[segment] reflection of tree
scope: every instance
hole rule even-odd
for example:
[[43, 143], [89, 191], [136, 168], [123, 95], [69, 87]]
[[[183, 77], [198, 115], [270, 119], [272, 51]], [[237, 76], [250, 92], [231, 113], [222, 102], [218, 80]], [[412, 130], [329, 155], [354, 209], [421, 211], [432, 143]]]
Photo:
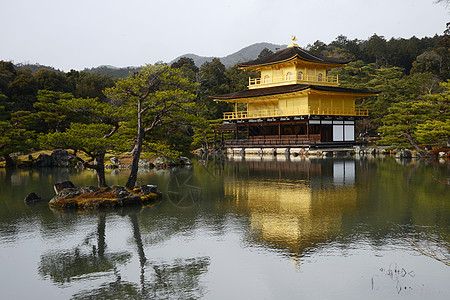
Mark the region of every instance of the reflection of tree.
[[170, 264], [166, 263], [157, 264], [153, 265], [153, 270], [148, 279], [141, 283], [141, 288], [138, 284], [122, 281], [120, 275], [116, 274], [116, 280], [110, 283], [106, 283], [96, 289], [87, 291], [82, 291], [74, 295], [72, 299], [198, 299], [205, 295], [205, 288], [200, 285], [200, 276], [206, 272], [210, 262], [208, 257], [198, 257], [200, 258], [182, 259], [177, 259]]
[[108, 272], [114, 270], [118, 264], [124, 264], [129, 260], [131, 255], [127, 252], [109, 253], [105, 253], [106, 244], [105, 241], [105, 228], [106, 218], [105, 214], [99, 214], [98, 218], [97, 233], [97, 245], [91, 243], [92, 234], [88, 236], [83, 243], [71, 250], [61, 251], [54, 251], [44, 254], [41, 258], [39, 269], [39, 273], [43, 276], [49, 276], [55, 283], [65, 283], [83, 275], [101, 272]]
[[[42, 255], [39, 270], [40, 276], [49, 277], [56, 283], [63, 284], [78, 279], [89, 279], [98, 274], [108, 272], [108, 278], [114, 273], [114, 281], [103, 283], [100, 287], [90, 290], [81, 291], [73, 296], [74, 299], [152, 299], [182, 298], [193, 299], [201, 297], [205, 293], [205, 289], [200, 283], [200, 276], [206, 272], [210, 262], [208, 257], [203, 257], [184, 259], [176, 259], [172, 262], [149, 262], [146, 257], [138, 218], [136, 212], [132, 212], [128, 215], [131, 223], [134, 241], [136, 245], [140, 268], [140, 283], [130, 282], [122, 279], [118, 266], [126, 263], [130, 260], [131, 254], [126, 252], [109, 253], [106, 249], [105, 235], [106, 223], [106, 216], [103, 212], [98, 214], [97, 234], [89, 234], [83, 242], [71, 250], [63, 251], [53, 251]], [[90, 241], [96, 236], [97, 244]]]

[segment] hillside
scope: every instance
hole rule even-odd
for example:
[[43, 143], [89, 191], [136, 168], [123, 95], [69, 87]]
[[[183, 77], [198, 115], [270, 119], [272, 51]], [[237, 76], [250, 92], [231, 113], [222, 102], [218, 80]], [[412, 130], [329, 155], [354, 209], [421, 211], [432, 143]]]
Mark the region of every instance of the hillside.
[[[276, 44], [261, 42], [263, 43], [257, 43], [246, 47], [234, 53], [224, 57], [219, 57], [220, 60], [225, 66], [227, 68], [231, 67], [238, 63], [256, 59], [260, 53], [265, 47], [274, 52], [275, 52], [279, 49], [285, 48], [287, 45], [276, 45]], [[216, 57], [209, 57], [199, 56], [195, 54], [185, 54], [178, 57], [171, 62], [177, 61], [180, 57], [192, 58], [197, 66], [199, 67], [206, 62], [212, 61]]]

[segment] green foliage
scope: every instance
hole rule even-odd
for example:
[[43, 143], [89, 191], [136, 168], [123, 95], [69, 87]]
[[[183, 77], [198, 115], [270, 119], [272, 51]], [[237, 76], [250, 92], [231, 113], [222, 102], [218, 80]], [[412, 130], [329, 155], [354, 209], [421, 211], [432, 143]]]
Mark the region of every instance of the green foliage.
[[55, 131], [63, 131], [68, 125], [66, 122], [65, 107], [59, 104], [60, 99], [69, 99], [74, 97], [71, 94], [67, 93], [48, 91], [41, 90], [37, 94], [37, 101], [33, 105], [33, 111], [17, 111], [12, 114], [12, 121], [19, 125], [20, 127], [28, 130], [32, 130], [37, 132], [44, 133]]
[[145, 154], [142, 156], [145, 158], [150, 159], [157, 156], [160, 157], [164, 157], [168, 159], [174, 160], [180, 157], [180, 156], [182, 152], [178, 151], [179, 150], [174, 149], [172, 145], [167, 144], [159, 142], [148, 142], [144, 144], [143, 150]]
[[12, 62], [0, 61], [0, 93], [2, 93], [6, 95], [8, 95], [9, 90], [9, 84], [15, 77], [17, 73], [13, 63]]
[[74, 95], [78, 98], [96, 98], [103, 102], [107, 101], [106, 100], [106, 96], [103, 94], [103, 90], [114, 86], [114, 82], [113, 78], [109, 75], [102, 75], [99, 73], [80, 72], [72, 70], [66, 74], [67, 77]]
[[217, 120], [211, 120], [200, 122], [197, 125], [194, 129], [194, 134], [192, 144], [193, 148], [197, 148], [201, 147], [205, 149], [209, 149], [211, 145], [213, 147], [215, 142], [217, 138], [214, 129], [222, 123], [221, 119]]
[[106, 153], [107, 150], [112, 150], [118, 141], [113, 138], [103, 138], [106, 136], [114, 129], [114, 126], [106, 124], [94, 123], [88, 124], [76, 123], [72, 123], [68, 129], [64, 132], [50, 133], [40, 139], [41, 143], [46, 147], [56, 148], [71, 149], [76, 151], [81, 150], [92, 158], [96, 158], [98, 155]]
[[257, 77], [258, 75], [238, 68], [237, 66], [232, 67], [227, 70], [218, 58], [213, 60], [214, 61], [204, 63], [201, 67], [197, 77], [200, 86], [198, 98], [199, 98], [198, 102], [202, 107], [202, 116], [207, 119], [217, 119], [223, 117], [223, 113], [232, 110], [232, 107], [230, 103], [222, 102], [214, 102], [209, 96], [235, 92], [245, 90], [248, 85], [248, 77]]
[[147, 65], [138, 74], [134, 74], [128, 78], [118, 80], [115, 87], [107, 89], [106, 93], [114, 103], [119, 104], [129, 117], [124, 124], [126, 129], [122, 132], [132, 133], [129, 139], [134, 139], [137, 131], [138, 121], [137, 117], [139, 112], [144, 132], [148, 134], [144, 143], [151, 144], [171, 145], [180, 146], [180, 133], [184, 133], [190, 125], [196, 123], [198, 119], [198, 106], [196, 102], [196, 96], [194, 93], [198, 86], [188, 77], [184, 76], [182, 68], [173, 68], [163, 65], [159, 65], [155, 66]]
[[3, 134], [0, 134], [0, 156], [7, 157], [12, 153], [23, 151], [35, 146], [35, 133], [27, 130], [15, 127], [8, 122], [0, 121], [0, 132]]
[[0, 93], [0, 121], [5, 121], [9, 119], [10, 117], [10, 106], [11, 108], [13, 103], [8, 101], [8, 97], [7, 96]]
[[450, 119], [444, 121], [434, 120], [428, 120], [421, 124], [417, 126], [416, 134], [418, 142], [426, 144], [439, 143], [445, 142], [448, 143], [450, 142]]
[[37, 86], [38, 90], [48, 90], [60, 92], [71, 92], [71, 88], [68, 80], [64, 73], [54, 71], [46, 69], [41, 69], [34, 74], [35, 80], [36, 78]]
[[388, 113], [382, 119], [384, 126], [379, 127], [379, 131], [383, 134], [378, 144], [387, 145], [391, 145], [403, 147], [415, 146], [416, 141], [424, 143], [448, 142], [450, 133], [449, 127], [450, 113], [449, 109], [450, 95], [450, 82], [440, 84], [445, 89], [442, 93], [426, 95], [420, 98], [403, 100], [394, 104], [388, 109]]

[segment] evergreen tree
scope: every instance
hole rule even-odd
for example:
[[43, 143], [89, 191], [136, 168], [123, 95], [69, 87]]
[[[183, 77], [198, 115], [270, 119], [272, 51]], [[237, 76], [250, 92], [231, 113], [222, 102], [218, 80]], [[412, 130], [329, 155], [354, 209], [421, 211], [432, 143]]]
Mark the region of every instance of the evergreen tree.
[[133, 151], [132, 169], [125, 187], [130, 189], [134, 188], [137, 178], [138, 165], [146, 136], [152, 134], [161, 127], [170, 125], [175, 126], [182, 126], [194, 120], [197, 114], [197, 110], [194, 101], [196, 97], [193, 93], [197, 86], [187, 78], [182, 76], [182, 72], [180, 70], [163, 65], [159, 65], [155, 66], [147, 65], [139, 73], [124, 79], [118, 80], [115, 87], [106, 90], [107, 95], [112, 98], [121, 103], [123, 108], [125, 108], [135, 116], [132, 121], [137, 127], [137, 133], [135, 136], [135, 145]]

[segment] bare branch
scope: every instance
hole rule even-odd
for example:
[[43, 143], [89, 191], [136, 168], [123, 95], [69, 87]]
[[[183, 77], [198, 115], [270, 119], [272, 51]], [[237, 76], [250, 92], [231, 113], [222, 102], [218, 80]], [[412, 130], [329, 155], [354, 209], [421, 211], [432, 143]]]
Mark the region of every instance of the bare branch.
[[120, 124], [116, 123], [109, 133], [102, 137], [102, 139], [105, 139], [110, 137], [119, 129], [119, 125]]

